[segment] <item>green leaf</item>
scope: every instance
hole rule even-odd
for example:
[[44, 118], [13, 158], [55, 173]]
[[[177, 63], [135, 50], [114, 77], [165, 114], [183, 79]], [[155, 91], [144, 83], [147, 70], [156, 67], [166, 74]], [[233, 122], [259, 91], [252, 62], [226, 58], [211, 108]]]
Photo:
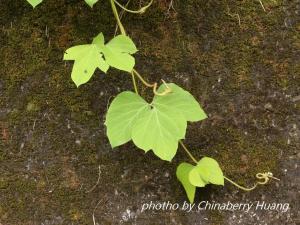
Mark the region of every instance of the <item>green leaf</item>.
[[85, 0], [86, 3], [92, 8], [95, 3], [99, 1], [97, 0]]
[[34, 8], [44, 0], [27, 0], [33, 7]]
[[105, 46], [102, 50], [104, 54], [107, 63], [111, 66], [115, 68], [129, 72], [131, 72], [135, 64], [135, 59], [129, 54], [133, 54], [137, 51], [136, 47], [133, 42], [128, 36], [122, 35], [118, 35], [105, 45]]
[[189, 174], [188, 178], [191, 184], [198, 187], [203, 187], [208, 183], [202, 179], [196, 167], [194, 167], [189, 173]]
[[139, 115], [150, 107], [147, 102], [138, 95], [132, 92], [126, 91], [118, 95], [112, 102], [107, 113], [105, 125], [107, 126], [107, 135], [110, 141], [110, 143], [113, 148], [120, 145], [124, 144], [131, 140], [132, 127], [135, 122], [135, 120]]
[[[147, 152], [151, 149], [160, 158], [164, 160], [171, 161], [175, 155], [178, 147], [178, 142], [180, 139], [184, 139], [188, 120], [194, 121], [202, 118], [204, 113], [200, 106], [190, 94], [175, 84], [166, 84], [172, 88], [172, 92], [164, 96], [155, 96], [151, 104], [148, 103], [135, 93], [129, 92], [122, 93], [117, 96], [109, 108], [106, 118], [107, 134], [113, 148], [127, 142], [131, 139], [137, 147]], [[190, 111], [186, 110], [185, 108], [192, 110]], [[161, 86], [159, 90], [163, 90]]]
[[[224, 178], [223, 173], [217, 161], [212, 158], [206, 157], [204, 157], [199, 161], [193, 172], [194, 175], [194, 171], [197, 171], [202, 180], [207, 183], [211, 183], [217, 185], [224, 185]], [[192, 182], [191, 178], [190, 181], [191, 182]]]
[[96, 44], [96, 45], [100, 47], [98, 48], [102, 48], [104, 45], [105, 40], [104, 37], [103, 33], [101, 33], [97, 35], [93, 40], [92, 44]]
[[135, 59], [130, 55], [136, 52], [137, 50], [134, 44], [130, 38], [124, 35], [118, 35], [105, 45], [104, 42], [104, 37], [102, 33], [94, 38], [92, 44], [83, 45], [75, 46], [66, 50], [64, 56], [64, 60], [75, 60], [75, 61], [71, 76], [76, 85], [79, 86], [89, 81], [97, 67], [105, 73], [106, 73], [110, 66], [114, 67], [118, 69], [126, 71], [131, 72], [135, 64]]
[[195, 194], [196, 187], [203, 187], [210, 183], [218, 185], [224, 185], [224, 180], [223, 173], [218, 164], [216, 160], [208, 157], [203, 157], [197, 164], [196, 166], [186, 163], [181, 163], [178, 167], [176, 173], [177, 177], [184, 187], [190, 202], [193, 203]]
[[176, 174], [176, 175], [178, 179], [182, 184], [185, 190], [189, 200], [192, 204], [194, 201], [194, 200], [196, 188], [190, 181], [189, 178], [190, 171], [193, 170], [194, 166], [190, 164], [186, 163], [182, 163], [177, 167]]
[[132, 92], [123, 92], [116, 97], [110, 106], [106, 118], [107, 134], [113, 148], [114, 147], [121, 145], [132, 139], [136, 146], [146, 151], [153, 150], [156, 155], [162, 159], [170, 161], [176, 153], [178, 145], [178, 140], [184, 138], [186, 127], [186, 119], [179, 113], [178, 113], [171, 108], [165, 105], [156, 105], [154, 101], [151, 105], [144, 100], [138, 95]]
[[64, 56], [64, 60], [75, 60], [74, 66], [73, 67], [71, 76], [77, 87], [89, 81], [92, 76], [97, 68], [101, 69], [102, 71], [106, 73], [109, 68], [108, 64], [106, 63], [102, 57], [102, 55], [99, 50], [99, 47], [95, 44], [90, 44], [88, 45], [81, 45], [70, 48], [65, 52]]
[[135, 59], [130, 55], [126, 53], [121, 53], [117, 52], [112, 49], [106, 47], [102, 49], [106, 61], [108, 65], [109, 65], [120, 70], [130, 72], [132, 71], [135, 64]]
[[132, 130], [132, 139], [135, 145], [140, 148], [147, 152], [152, 149], [156, 155], [160, 158], [164, 160], [171, 161], [175, 155], [178, 147], [178, 141], [184, 137], [187, 124], [185, 119], [182, 114], [175, 111], [172, 107], [165, 105], [156, 105], [154, 100], [152, 104], [152, 108], [148, 108], [148, 110], [139, 115], [134, 126]]
[[105, 46], [117, 52], [124, 53], [134, 54], [135, 53], [138, 51], [135, 45], [131, 39], [127, 36], [123, 35], [118, 35], [109, 42]]
[[[184, 115], [187, 121], [191, 121], [193, 122], [202, 120], [207, 118], [206, 114], [199, 104], [191, 94], [175, 84], [171, 83], [167, 85], [172, 89], [171, 93], [165, 96], [155, 96], [155, 101], [159, 104], [169, 105], [174, 107]], [[162, 92], [166, 89], [165, 85], [161, 85], [159, 89], [158, 88], [158, 92]]]

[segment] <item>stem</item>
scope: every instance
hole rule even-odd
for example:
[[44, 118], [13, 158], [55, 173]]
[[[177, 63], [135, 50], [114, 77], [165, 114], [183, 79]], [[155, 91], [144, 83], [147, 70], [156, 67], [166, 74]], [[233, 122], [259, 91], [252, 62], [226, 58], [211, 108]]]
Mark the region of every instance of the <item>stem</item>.
[[[238, 188], [244, 191], [251, 191], [255, 189], [258, 185], [264, 185], [268, 183], [270, 179], [271, 178], [279, 181], [281, 180], [273, 176], [273, 174], [269, 172], [264, 172], [266, 173], [257, 173], [256, 176], [257, 179], [263, 181], [258, 181], [251, 187], [250, 188], [244, 187], [238, 184], [232, 180], [223, 175], [224, 179], [226, 180]], [[194, 163], [197, 164], [198, 162], [188, 149], [183, 143], [180, 139], [179, 143], [180, 143], [182, 147]]]
[[145, 86], [150, 87], [150, 88], [155, 86], [155, 84], [151, 84], [144, 80], [144, 78], [134, 69], [133, 68], [133, 73], [138, 77]]
[[116, 0], [113, 1], [121, 8], [125, 11], [131, 13], [136, 14], [140, 14], [144, 13], [147, 9], [148, 8], [150, 7], [153, 1], [153, 0], [150, 1], [147, 5], [143, 7], [138, 10], [130, 10], [125, 7]]
[[[126, 35], [126, 32], [124, 27], [121, 22], [116, 6], [114, 0], [110, 0], [112, 9], [113, 11], [114, 16], [116, 20], [121, 33], [121, 34]], [[133, 71], [131, 74], [132, 76], [132, 80], [134, 88], [136, 93], [138, 94], [138, 91], [135, 78]]]
[[263, 181], [257, 181], [254, 185], [254, 186], [250, 188], [246, 188], [239, 185], [230, 179], [224, 176], [223, 177], [232, 184], [241, 189], [245, 191], [249, 191], [253, 190], [259, 185], [263, 185], [267, 184], [270, 180], [270, 179], [274, 179], [279, 181], [281, 180], [273, 176], [274, 175], [270, 172], [265, 172], [263, 173], [257, 173], [256, 176], [257, 179]]
[[236, 183], [230, 179], [225, 176], [223, 176], [224, 178], [225, 179], [232, 184], [242, 190], [247, 191], [251, 191], [255, 189], [257, 187], [258, 183], [256, 183], [253, 187], [249, 188], [244, 187]]
[[136, 83], [135, 76], [133, 72], [131, 72], [133, 85], [134, 87], [134, 89], [137, 95], [138, 93], [139, 95], [137, 85]]
[[[158, 93], [157, 90], [157, 83], [151, 84], [150, 84], [144, 80], [142, 76], [135, 70], [133, 68], [132, 74], [131, 72], [134, 88], [136, 93], [138, 93], [136, 83], [134, 76], [135, 73], [140, 80], [141, 80], [144, 85], [148, 87], [152, 87], [155, 95], [163, 96], [171, 92], [171, 90], [167, 85], [167, 87], [162, 93]], [[116, 7], [115, 2], [118, 4], [119, 3], [115, 0], [110, 0], [112, 9], [115, 17], [117, 21], [118, 27], [120, 28], [121, 34], [126, 35], [126, 32], [124, 27], [121, 22], [118, 12]], [[147, 6], [141, 8], [145, 10], [146, 9], [152, 4], [152, 0], [151, 1]]]
[[195, 158], [183, 143], [180, 139], [179, 143], [180, 143], [182, 147], [186, 152], [193, 162], [197, 164], [198, 162]]
[[114, 0], [110, 0], [112, 9], [115, 17], [117, 21], [117, 23], [120, 29], [121, 34], [126, 35], [126, 32], [124, 27], [121, 22], [116, 6]]
[[[130, 10], [125, 7], [122, 5], [116, 0], [110, 0], [111, 5], [113, 12], [114, 15], [117, 21], [118, 26], [120, 29], [121, 34], [126, 35], [126, 32], [124, 27], [121, 22], [115, 3], [125, 11], [132, 13], [141, 13], [145, 12], [148, 7], [152, 4], [153, 0], [151, 0], [149, 4], [146, 6], [137, 11]], [[265, 173], [260, 173], [256, 174], [256, 178], [264, 181], [257, 181], [254, 185], [253, 187], [249, 188], [244, 187], [236, 183], [230, 179], [225, 176], [223, 176], [225, 180], [226, 180], [232, 184], [240, 189], [245, 191], [249, 191], [254, 190], [258, 185], [262, 185], [267, 184], [271, 177], [272, 178], [278, 180], [280, 180], [279, 179], [275, 177], [274, 178], [272, 173], [269, 172]], [[158, 93], [157, 90], [157, 83], [155, 83], [151, 84], [144, 80], [144, 79], [134, 68], [131, 73], [132, 77], [133, 85], [136, 93], [138, 94], [138, 91], [135, 78], [135, 75], [139, 78], [144, 85], [148, 87], [153, 89], [154, 94], [160, 96], [165, 95], [171, 92], [172, 91], [167, 85], [164, 81], [162, 82], [166, 85], [166, 89], [162, 93]], [[199, 163], [198, 162], [181, 140], [179, 142], [184, 150], [195, 164]], [[261, 1], [261, 0], [259, 0], [259, 1], [264, 9], [262, 2]]]
[[[121, 20], [122, 22], [122, 18], [125, 12], [124, 9], [123, 11], [119, 13], [120, 22]], [[115, 30], [114, 37], [115, 37], [119, 28], [119, 27], [117, 23]], [[128, 0], [125, 6], [126, 8], [128, 6], [131, 0]]]
[[171, 92], [172, 92], [171, 88], [167, 86], [166, 82], [163, 80], [162, 80], [166, 87], [166, 89], [162, 92], [161, 93], [157, 92], [157, 83], [155, 83], [151, 84], [144, 80], [142, 76], [141, 76], [134, 68], [132, 72], [141, 80], [141, 81], [144, 85], [150, 88], [153, 88], [153, 93], [156, 95], [160, 96], [164, 96]]

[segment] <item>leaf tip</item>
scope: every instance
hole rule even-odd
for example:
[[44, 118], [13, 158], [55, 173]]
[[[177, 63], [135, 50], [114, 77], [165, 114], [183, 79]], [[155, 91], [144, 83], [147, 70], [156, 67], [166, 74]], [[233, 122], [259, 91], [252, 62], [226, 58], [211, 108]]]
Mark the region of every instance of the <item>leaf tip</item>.
[[76, 87], [79, 88], [81, 84], [79, 84], [75, 83]]

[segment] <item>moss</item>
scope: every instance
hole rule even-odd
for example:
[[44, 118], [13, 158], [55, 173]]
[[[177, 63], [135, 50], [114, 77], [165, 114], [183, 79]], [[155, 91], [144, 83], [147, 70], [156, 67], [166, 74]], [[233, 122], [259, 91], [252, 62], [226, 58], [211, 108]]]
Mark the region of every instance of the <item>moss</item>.
[[[66, 224], [92, 224], [91, 213], [99, 198], [108, 195], [113, 204], [124, 203], [126, 199], [114, 194], [115, 189], [120, 189], [127, 200], [139, 205], [137, 196], [154, 196], [165, 197], [157, 186], [164, 181], [167, 192], [184, 199], [182, 191], [175, 178], [171, 181], [159, 173], [163, 170], [174, 171], [175, 164], [167, 164], [149, 154], [145, 155], [130, 144], [112, 152], [106, 137], [103, 122], [107, 105], [119, 91], [132, 89], [130, 77], [112, 69], [107, 76], [98, 71], [89, 83], [77, 89], [70, 79], [72, 64], [63, 62], [62, 57], [64, 50], [74, 45], [90, 42], [93, 36], [103, 31], [107, 40], [113, 36], [115, 25], [108, 1], [99, 2], [91, 11], [82, 1], [63, 1], [47, 0], [33, 11], [24, 1], [13, 1], [9, 4], [0, 3], [1, 9], [6, 16], [1, 17], [0, 48], [0, 60], [3, 65], [0, 69], [2, 76], [0, 83], [0, 121], [5, 121], [9, 138], [7, 142], [1, 140], [0, 160], [7, 173], [1, 175], [0, 186], [4, 199], [1, 203], [0, 212], [3, 223], [12, 224], [31, 223], [28, 218], [35, 210], [39, 224], [57, 215], [62, 216]], [[123, 20], [128, 32], [138, 45], [137, 67], [150, 81], [158, 81], [162, 78], [179, 84], [192, 92], [211, 116], [208, 120], [190, 126], [186, 141], [197, 157], [203, 154], [216, 158], [227, 175], [243, 185], [252, 185], [257, 172], [278, 171], [279, 149], [290, 150], [280, 129], [285, 129], [287, 117], [299, 111], [299, 105], [294, 108], [286, 100], [269, 98], [274, 93], [283, 90], [292, 96], [297, 95], [300, 69], [296, 62], [297, 56], [294, 50], [299, 46], [299, 34], [293, 29], [283, 30], [282, 23], [286, 17], [282, 5], [285, 1], [263, 1], [268, 13], [263, 13], [260, 2], [187, 0], [174, 2], [176, 11], [169, 9], [169, 1], [156, 1], [147, 14], [139, 16], [126, 14]], [[94, 185], [97, 179], [99, 163], [102, 167], [101, 184], [91, 193], [87, 194], [84, 190]], [[270, 100], [276, 109], [274, 114], [262, 108]], [[119, 219], [122, 212], [118, 209], [107, 214]], [[241, 19], [241, 26], [236, 17], [229, 16], [228, 11], [238, 13]], [[283, 126], [277, 129], [270, 127], [272, 119]], [[150, 96], [152, 92], [142, 86], [143, 96]], [[217, 221], [223, 217], [217, 213], [209, 215]], [[175, 160], [182, 161], [187, 157], [180, 153]], [[254, 119], [264, 129], [258, 130], [253, 124]], [[138, 8], [137, 0], [129, 7]], [[108, 209], [99, 207], [99, 212], [104, 213]], [[259, 109], [249, 110], [249, 104]], [[263, 139], [273, 134], [268, 142]], [[176, 193], [172, 193], [173, 187], [177, 187]], [[31, 168], [27, 169], [29, 161]], [[143, 184], [147, 180], [149, 184]]]
[[26, 110], [30, 112], [35, 111], [39, 111], [40, 109], [40, 108], [37, 104], [33, 102], [29, 102], [26, 107]]
[[6, 189], [9, 185], [8, 181], [3, 178], [1, 178], [0, 181], [0, 189]]
[[210, 210], [210, 215], [213, 219], [212, 223], [210, 224], [215, 225], [223, 225], [224, 223], [224, 221], [222, 213], [216, 210], [212, 210], [211, 212]]

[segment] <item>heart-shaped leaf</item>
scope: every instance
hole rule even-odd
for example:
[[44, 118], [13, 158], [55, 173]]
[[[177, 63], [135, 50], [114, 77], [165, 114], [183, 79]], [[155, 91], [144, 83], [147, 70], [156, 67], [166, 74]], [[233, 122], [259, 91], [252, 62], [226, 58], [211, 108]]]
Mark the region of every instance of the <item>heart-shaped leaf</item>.
[[177, 168], [176, 174], [178, 179], [182, 184], [185, 190], [189, 200], [192, 203], [194, 199], [196, 187], [204, 187], [210, 183], [218, 185], [224, 185], [224, 180], [223, 173], [218, 164], [216, 160], [208, 157], [203, 157], [197, 164], [196, 166], [186, 163], [181, 163]]
[[194, 201], [195, 194], [196, 188], [196, 186], [190, 183], [189, 176], [190, 171], [195, 167], [193, 165], [186, 163], [182, 163], [177, 167], [176, 174], [176, 175], [178, 179], [182, 184], [185, 190], [189, 200], [192, 204]]
[[[200, 178], [203, 182], [207, 183], [211, 183], [217, 185], [224, 185], [224, 178], [223, 173], [217, 161], [212, 158], [207, 157], [203, 157], [198, 163], [196, 167], [190, 172], [190, 182], [196, 184], [194, 181]], [[197, 174], [198, 172], [198, 176], [197, 178]]]
[[191, 184], [198, 187], [204, 187], [207, 183], [207, 182], [203, 180], [199, 174], [199, 173], [196, 167], [193, 167], [193, 169], [191, 169], [190, 174], [189, 172], [188, 178]]

